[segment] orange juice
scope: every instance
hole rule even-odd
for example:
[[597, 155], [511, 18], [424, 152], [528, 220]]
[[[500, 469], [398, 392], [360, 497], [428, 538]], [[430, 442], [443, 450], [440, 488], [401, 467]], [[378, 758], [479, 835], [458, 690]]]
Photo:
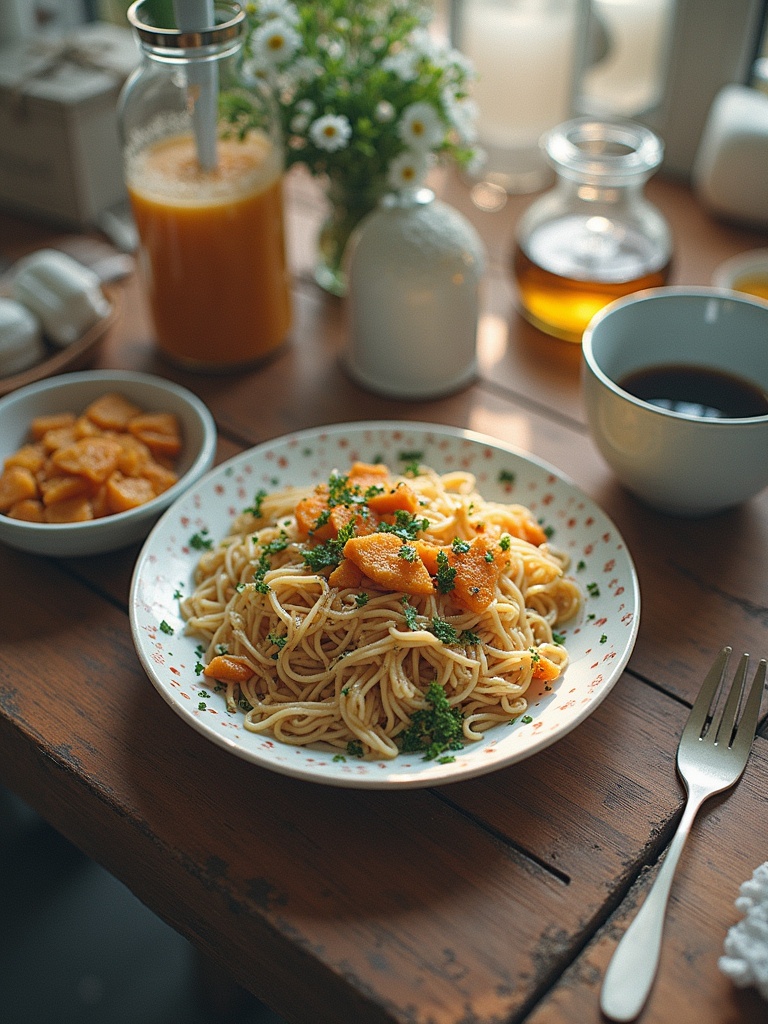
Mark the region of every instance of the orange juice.
[[140, 239], [139, 257], [160, 350], [173, 360], [188, 367], [224, 369], [251, 362], [269, 353], [284, 340], [291, 323], [291, 304], [285, 254], [282, 196], [282, 167], [279, 153], [266, 137], [252, 131], [242, 142], [235, 138], [219, 139], [217, 169], [205, 173], [198, 164], [193, 136], [176, 135], [131, 155], [126, 171], [128, 191]]

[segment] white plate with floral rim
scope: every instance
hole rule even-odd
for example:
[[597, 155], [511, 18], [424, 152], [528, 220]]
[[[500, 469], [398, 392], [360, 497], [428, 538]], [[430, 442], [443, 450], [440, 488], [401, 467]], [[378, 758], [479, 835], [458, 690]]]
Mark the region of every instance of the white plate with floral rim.
[[[593, 501], [554, 468], [493, 438], [465, 430], [420, 423], [382, 421], [342, 424], [301, 431], [260, 445], [215, 468], [175, 502], [154, 527], [139, 556], [132, 581], [129, 609], [134, 643], [144, 669], [162, 697], [192, 727], [233, 754], [268, 769], [305, 780], [340, 786], [383, 789], [433, 786], [477, 776], [520, 761], [565, 736], [595, 709], [620, 677], [633, 649], [639, 624], [640, 599], [638, 582], [632, 559], [616, 527]], [[190, 592], [199, 553], [189, 542], [204, 529], [212, 539], [223, 537], [235, 516], [251, 503], [257, 491], [324, 482], [333, 471], [343, 471], [354, 461], [384, 461], [395, 472], [414, 458], [440, 472], [462, 469], [473, 473], [484, 498], [527, 505], [551, 533], [552, 544], [570, 555], [571, 570], [586, 597], [580, 618], [561, 627], [571, 659], [565, 673], [548, 692], [527, 693], [531, 702], [527, 714], [511, 724], [491, 728], [480, 742], [467, 745], [446, 763], [402, 753], [391, 761], [367, 760], [287, 744], [245, 730], [241, 716], [227, 713], [223, 698], [205, 687], [196, 671], [199, 640], [185, 635], [178, 595]]]

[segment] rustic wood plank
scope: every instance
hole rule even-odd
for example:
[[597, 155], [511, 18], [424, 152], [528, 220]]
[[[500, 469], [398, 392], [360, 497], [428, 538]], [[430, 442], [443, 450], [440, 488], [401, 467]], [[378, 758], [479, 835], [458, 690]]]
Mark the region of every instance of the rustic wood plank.
[[[75, 843], [110, 869], [152, 907], [269, 1003], [300, 1021], [314, 1019], [325, 998], [353, 1019], [410, 1021], [411, 1007], [420, 1004], [418, 1021], [502, 1020], [526, 1006], [592, 932], [608, 892], [621, 893], [678, 807], [681, 796], [667, 765], [683, 707], [630, 678], [579, 729], [529, 763], [443, 790], [384, 793], [335, 790], [269, 774], [219, 750], [176, 717], [153, 690], [133, 654], [124, 614], [51, 568], [46, 584], [67, 600], [52, 604], [43, 633], [33, 624], [34, 600], [22, 585], [38, 560], [11, 554], [1, 559], [6, 583], [3, 620], [11, 623], [2, 641], [2, 673], [0, 730], [3, 779]], [[34, 663], [12, 654], [23, 652], [32, 634], [37, 644]], [[252, 963], [243, 953], [265, 947]], [[509, 923], [514, 922], [516, 942], [510, 950]]]
[[[768, 741], [758, 738], [743, 778], [736, 789], [705, 803], [689, 837], [673, 884], [658, 976], [641, 1018], [643, 1024], [739, 1024], [746, 1021], [756, 1024], [768, 1020], [768, 1005], [754, 989], [738, 990], [716, 967], [728, 929], [743, 917], [734, 905], [740, 883], [750, 878], [754, 869], [766, 860], [765, 830], [758, 825], [764, 820], [765, 794], [768, 789]], [[526, 1020], [526, 1024], [591, 1024], [604, 1020], [599, 1011], [599, 990], [613, 949], [645, 897], [658, 869], [658, 864], [644, 872], [623, 903], [596, 938]]]

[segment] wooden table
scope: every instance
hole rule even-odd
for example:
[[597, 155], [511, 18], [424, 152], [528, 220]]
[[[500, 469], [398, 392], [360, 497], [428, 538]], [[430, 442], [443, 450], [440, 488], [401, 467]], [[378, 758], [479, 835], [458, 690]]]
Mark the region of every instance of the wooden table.
[[[480, 378], [462, 393], [431, 403], [387, 401], [365, 393], [346, 378], [338, 362], [344, 339], [343, 303], [322, 293], [311, 279], [313, 240], [322, 212], [317, 193], [299, 173], [288, 181], [289, 244], [295, 272], [296, 320], [290, 341], [274, 359], [252, 372], [213, 378], [180, 373], [157, 359], [141, 288], [135, 278], [125, 280], [123, 313], [94, 365], [150, 371], [175, 379], [206, 399], [220, 430], [219, 459], [292, 430], [343, 420], [404, 418], [471, 427], [531, 452], [563, 470], [614, 519], [636, 561], [643, 601], [638, 640], [626, 672], [590, 717], [564, 739], [522, 763], [477, 779], [438, 788], [389, 793], [324, 787], [271, 773], [229, 755], [187, 726], [156, 694], [134, 654], [127, 610], [128, 586], [138, 547], [100, 557], [56, 561], [0, 549], [0, 779], [247, 988], [293, 1023], [365, 1024], [590, 1024], [599, 1020], [598, 991], [610, 953], [651, 883], [681, 812], [684, 794], [673, 769], [676, 744], [691, 701], [715, 652], [726, 642], [757, 657], [768, 654], [768, 492], [733, 511], [700, 521], [669, 519], [642, 506], [619, 487], [589, 439], [579, 385], [580, 349], [538, 333], [517, 315], [507, 265], [516, 219], [530, 200], [517, 197], [492, 214], [473, 206], [467, 185], [447, 175], [438, 190], [472, 219], [488, 244], [489, 262], [480, 332]], [[734, 906], [739, 886], [768, 855], [765, 796], [768, 791], [768, 741], [759, 735], [744, 778], [735, 790], [708, 803], [696, 824], [673, 888], [659, 975], [643, 1024], [732, 1024], [766, 1019], [767, 1008], [753, 990], [738, 992], [716, 967], [726, 932], [740, 917]], [[722, 258], [768, 243], [768, 236], [716, 223], [682, 185], [656, 178], [648, 192], [672, 223], [676, 244], [673, 283], [706, 283]], [[2, 254], [11, 258], [55, 240], [55, 232], [7, 215], [0, 218]]]

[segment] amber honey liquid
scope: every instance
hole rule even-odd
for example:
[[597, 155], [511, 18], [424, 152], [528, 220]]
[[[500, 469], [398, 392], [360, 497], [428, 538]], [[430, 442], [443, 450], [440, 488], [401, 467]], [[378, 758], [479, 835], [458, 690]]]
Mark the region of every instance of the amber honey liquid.
[[516, 280], [521, 311], [528, 320], [544, 332], [579, 344], [584, 330], [596, 312], [615, 299], [636, 291], [665, 284], [668, 279], [671, 261], [668, 255], [659, 257], [650, 241], [638, 233], [627, 229], [616, 230], [604, 217], [569, 217], [534, 230], [523, 246], [516, 245], [513, 258], [513, 269]]

